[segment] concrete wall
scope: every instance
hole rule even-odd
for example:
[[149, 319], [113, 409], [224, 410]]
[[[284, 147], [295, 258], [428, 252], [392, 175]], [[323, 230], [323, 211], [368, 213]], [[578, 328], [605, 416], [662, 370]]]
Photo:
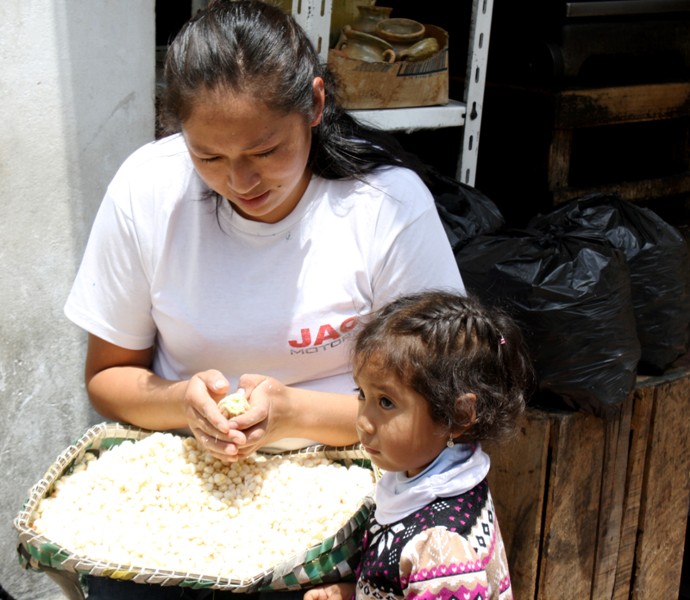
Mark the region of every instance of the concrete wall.
[[60, 597], [59, 589], [45, 574], [22, 571], [16, 557], [17, 536], [13, 524], [31, 486], [40, 479], [58, 454], [100, 418], [88, 406], [82, 379], [85, 335], [63, 317], [62, 308], [82, 253], [93, 217], [107, 184], [121, 162], [131, 151], [154, 136], [155, 28], [155, 0], [5, 0], [0, 3], [0, 117], [0, 307], [0, 585], [18, 600], [37, 600]]

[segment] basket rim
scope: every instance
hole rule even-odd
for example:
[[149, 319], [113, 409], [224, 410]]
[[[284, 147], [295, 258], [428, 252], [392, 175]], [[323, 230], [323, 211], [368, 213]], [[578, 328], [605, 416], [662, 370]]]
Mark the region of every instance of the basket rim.
[[[41, 501], [60, 477], [89, 450], [100, 450], [108, 440], [138, 441], [158, 432], [129, 425], [106, 421], [90, 427], [82, 436], [60, 453], [41, 479], [29, 489], [28, 497], [13, 521], [14, 526], [18, 533], [19, 545], [31, 557], [27, 559], [31, 568], [38, 570], [45, 567], [72, 572], [81, 575], [98, 575], [121, 579], [130, 579], [143, 583], [153, 583], [245, 592], [253, 591], [281, 583], [276, 576], [282, 577], [305, 563], [305, 558], [315, 553], [319, 557], [326, 546], [329, 553], [340, 549], [373, 506], [373, 488], [362, 500], [360, 507], [344, 525], [331, 536], [305, 549], [299, 550], [282, 561], [254, 575], [243, 577], [228, 577], [127, 564], [116, 563], [87, 557], [62, 546], [30, 526], [31, 519]], [[307, 454], [323, 456], [332, 460], [370, 460], [360, 443], [339, 447], [316, 444], [307, 447], [280, 453], [258, 453], [267, 457], [289, 458]], [[378, 480], [379, 475], [372, 464], [374, 481]], [[182, 433], [160, 432], [185, 437]]]

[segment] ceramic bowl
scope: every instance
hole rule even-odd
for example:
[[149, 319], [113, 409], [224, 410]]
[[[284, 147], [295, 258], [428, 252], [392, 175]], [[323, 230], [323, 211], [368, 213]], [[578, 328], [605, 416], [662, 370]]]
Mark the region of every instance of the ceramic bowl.
[[376, 35], [376, 29], [377, 23], [390, 17], [393, 7], [379, 6], [374, 3], [371, 5], [362, 4], [357, 6], [358, 12], [358, 16], [351, 24], [352, 28], [369, 34]]
[[377, 22], [375, 34], [385, 40], [394, 45], [399, 44], [406, 44], [410, 45], [422, 39], [425, 34], [425, 27], [422, 23], [406, 18], [388, 18]]
[[337, 44], [336, 49], [340, 51], [348, 57], [368, 62], [384, 62], [391, 63], [395, 61], [396, 55], [392, 46], [387, 42], [379, 37], [356, 30], [347, 25], [342, 30], [341, 37]]

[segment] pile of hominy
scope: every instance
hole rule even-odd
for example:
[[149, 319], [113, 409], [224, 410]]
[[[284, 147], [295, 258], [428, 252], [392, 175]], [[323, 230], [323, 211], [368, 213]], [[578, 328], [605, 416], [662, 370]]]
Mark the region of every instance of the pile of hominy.
[[374, 490], [371, 470], [354, 465], [348, 467], [315, 454], [298, 454], [287, 456], [254, 455], [238, 463], [222, 463], [201, 449], [195, 440], [167, 433], [155, 433], [138, 441], [124, 441], [96, 458], [87, 452], [84, 461], [56, 482], [53, 492], [38, 505], [32, 527], [47, 538], [74, 553], [91, 559], [142, 568], [158, 568], [212, 576], [242, 579], [256, 575], [335, 534], [361, 506], [364, 498]]

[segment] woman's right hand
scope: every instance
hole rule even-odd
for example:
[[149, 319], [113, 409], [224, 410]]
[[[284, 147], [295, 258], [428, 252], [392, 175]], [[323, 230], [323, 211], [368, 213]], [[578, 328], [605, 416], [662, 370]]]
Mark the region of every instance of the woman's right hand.
[[195, 374], [188, 382], [183, 399], [184, 411], [189, 428], [196, 439], [203, 448], [220, 460], [227, 461], [237, 460], [238, 446], [246, 444], [246, 437], [243, 432], [230, 426], [230, 421], [221, 412], [218, 407], [218, 402], [230, 392], [230, 385], [226, 378], [217, 370], [212, 369]]

